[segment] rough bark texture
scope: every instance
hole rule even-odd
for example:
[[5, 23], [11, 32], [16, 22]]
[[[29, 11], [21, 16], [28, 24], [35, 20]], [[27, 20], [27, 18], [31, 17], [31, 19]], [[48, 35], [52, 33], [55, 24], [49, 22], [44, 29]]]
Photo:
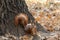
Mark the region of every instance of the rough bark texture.
[[[20, 25], [17, 26], [19, 27], [15, 27], [14, 22], [14, 18], [17, 14], [22, 12], [28, 15], [29, 19], [29, 23], [32, 19], [32, 22], [34, 22], [34, 19], [30, 12], [29, 13], [28, 8], [25, 2], [25, 0], [0, 0], [0, 34], [4, 34], [9, 33], [16, 36], [24, 35], [25, 33], [23, 27]], [[36, 22], [35, 24], [37, 25], [37, 29], [38, 28], [42, 25], [40, 25]]]

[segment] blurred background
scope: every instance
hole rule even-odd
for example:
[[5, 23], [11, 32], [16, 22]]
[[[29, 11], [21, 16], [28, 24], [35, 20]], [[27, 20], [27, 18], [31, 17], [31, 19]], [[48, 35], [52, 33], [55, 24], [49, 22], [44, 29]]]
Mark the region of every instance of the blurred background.
[[28, 8], [29, 10], [36, 20], [37, 22], [38, 20], [38, 24], [39, 23], [43, 26], [44, 26], [45, 29], [54, 30], [60, 30], [60, 0], [25, 0], [27, 5], [28, 5]]

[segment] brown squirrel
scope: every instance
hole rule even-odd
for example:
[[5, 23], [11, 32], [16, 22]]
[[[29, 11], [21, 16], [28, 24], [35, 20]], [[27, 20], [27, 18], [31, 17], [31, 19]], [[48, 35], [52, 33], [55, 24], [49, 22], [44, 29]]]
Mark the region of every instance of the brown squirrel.
[[27, 34], [35, 35], [37, 32], [36, 26], [30, 23], [25, 26], [25, 30]]
[[26, 26], [28, 23], [28, 16], [25, 14], [21, 13], [15, 16], [15, 23], [16, 27], [18, 24], [23, 24], [21, 25]]
[[35, 35], [37, 31], [36, 26], [34, 24], [30, 23], [28, 25], [28, 16], [25, 14], [21, 13], [15, 16], [15, 25], [18, 26], [18, 24], [22, 24], [23, 25], [25, 30], [27, 34]]

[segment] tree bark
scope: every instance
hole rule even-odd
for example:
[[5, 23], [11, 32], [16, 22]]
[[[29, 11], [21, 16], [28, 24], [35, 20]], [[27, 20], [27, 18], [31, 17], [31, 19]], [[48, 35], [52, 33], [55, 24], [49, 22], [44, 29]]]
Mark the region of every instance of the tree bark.
[[[16, 36], [24, 35], [25, 33], [23, 27], [20, 25], [19, 24], [17, 28], [14, 24], [14, 17], [18, 14], [22, 12], [28, 15], [29, 19], [29, 21], [30, 23], [32, 19], [33, 24], [35, 19], [34, 18], [28, 10], [28, 8], [25, 2], [25, 0], [0, 0], [0, 27], [1, 31], [0, 29], [0, 34], [4, 33], [3, 34], [9, 33]], [[37, 22], [35, 23], [38, 27], [37, 28], [41, 27], [41, 24], [40, 26]]]

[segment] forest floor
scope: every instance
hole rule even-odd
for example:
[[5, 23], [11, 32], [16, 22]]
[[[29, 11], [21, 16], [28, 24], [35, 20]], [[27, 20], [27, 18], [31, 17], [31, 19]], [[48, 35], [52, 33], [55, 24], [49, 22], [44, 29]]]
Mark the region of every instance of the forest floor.
[[[28, 8], [31, 13], [34, 17], [37, 22], [41, 24], [46, 31], [50, 31], [47, 33], [39, 32], [40, 34], [39, 33], [40, 37], [42, 37], [42, 38], [39, 39], [53, 40], [60, 40], [59, 34], [60, 36], [59, 32], [60, 34], [60, 3], [56, 2], [55, 4], [55, 1], [49, 1], [49, 0], [44, 2], [36, 1], [38, 0], [33, 0], [29, 1], [27, 0], [26, 2], [28, 6]], [[41, 36], [43, 35], [43, 37]], [[37, 39], [36, 38], [36, 40], [37, 40]]]

